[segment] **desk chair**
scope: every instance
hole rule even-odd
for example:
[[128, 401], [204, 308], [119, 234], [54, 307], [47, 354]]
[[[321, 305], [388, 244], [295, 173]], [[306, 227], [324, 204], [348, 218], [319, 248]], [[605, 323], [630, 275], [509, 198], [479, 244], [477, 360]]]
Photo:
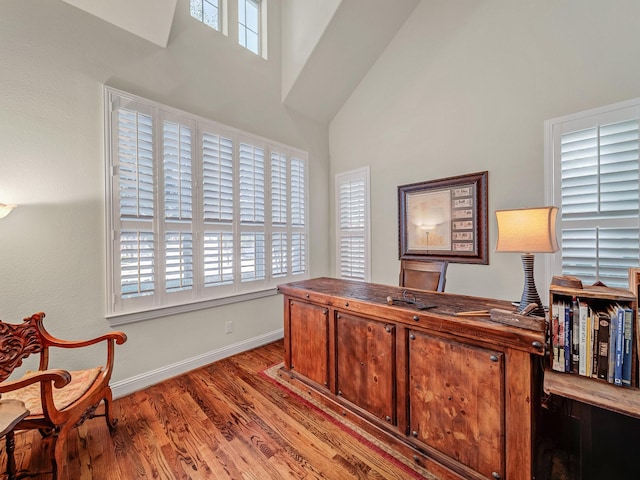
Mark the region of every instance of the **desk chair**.
[[401, 260], [401, 267], [399, 281], [399, 286], [404, 287], [442, 292], [445, 290], [446, 273], [448, 262], [444, 261], [428, 261], [406, 260]]

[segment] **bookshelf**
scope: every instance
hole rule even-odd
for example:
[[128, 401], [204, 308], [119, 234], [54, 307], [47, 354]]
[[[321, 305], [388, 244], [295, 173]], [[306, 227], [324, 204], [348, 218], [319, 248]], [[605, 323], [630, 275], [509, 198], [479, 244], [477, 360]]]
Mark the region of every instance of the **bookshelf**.
[[[606, 380], [569, 372], [560, 372], [552, 369], [554, 353], [553, 348], [553, 333], [550, 329], [549, 338], [551, 355], [548, 363], [545, 367], [544, 380], [544, 393], [557, 395], [593, 406], [630, 416], [636, 418], [640, 418], [640, 390], [638, 386], [638, 365], [637, 338], [631, 342], [631, 386], [614, 385]], [[582, 288], [574, 288], [555, 285], [550, 285], [550, 297], [549, 328], [553, 329], [553, 305], [560, 302], [571, 305], [574, 297], [585, 303], [595, 311], [606, 311], [609, 306], [618, 305], [632, 310], [634, 337], [638, 334], [637, 319], [637, 299], [636, 294], [624, 289], [612, 288], [601, 286], [586, 286]]]

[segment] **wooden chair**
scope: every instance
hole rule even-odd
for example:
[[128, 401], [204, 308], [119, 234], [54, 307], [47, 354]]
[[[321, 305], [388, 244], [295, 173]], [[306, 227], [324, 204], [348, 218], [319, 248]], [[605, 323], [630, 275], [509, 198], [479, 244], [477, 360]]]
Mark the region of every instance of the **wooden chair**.
[[400, 272], [399, 285], [403, 287], [443, 292], [445, 288], [446, 277], [446, 273], [448, 262], [444, 261], [425, 261], [401, 260], [401, 268]]
[[[14, 399], [22, 401], [31, 413], [16, 425], [15, 430], [38, 429], [42, 435], [51, 437], [51, 459], [53, 470], [53, 479], [61, 478], [64, 461], [64, 449], [67, 437], [71, 430], [88, 419], [97, 416], [105, 416], [109, 429], [113, 431], [117, 422], [112, 416], [112, 393], [109, 383], [113, 369], [115, 344], [123, 344], [126, 340], [126, 335], [121, 332], [111, 332], [91, 340], [83, 341], [66, 341], [55, 338], [48, 333], [43, 325], [44, 313], [40, 312], [27, 318], [20, 324], [11, 324], [0, 321], [0, 382], [0, 394], [3, 400]], [[49, 369], [49, 353], [51, 346], [66, 349], [83, 347], [96, 344], [102, 342], [106, 343], [106, 362], [103, 366], [77, 371], [69, 371], [58, 369]], [[21, 365], [23, 360], [31, 354], [39, 354], [39, 371], [25, 373], [22, 378], [15, 380], [7, 380], [14, 370]], [[95, 415], [96, 408], [104, 400], [104, 414]]]

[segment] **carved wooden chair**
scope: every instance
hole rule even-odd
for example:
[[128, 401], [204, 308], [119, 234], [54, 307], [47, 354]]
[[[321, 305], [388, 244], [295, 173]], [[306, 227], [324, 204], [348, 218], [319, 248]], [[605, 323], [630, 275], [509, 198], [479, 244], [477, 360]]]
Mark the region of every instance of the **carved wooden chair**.
[[[30, 414], [18, 423], [15, 430], [38, 429], [42, 435], [51, 437], [51, 459], [53, 470], [53, 479], [61, 478], [64, 461], [64, 449], [67, 436], [72, 429], [90, 418], [97, 416], [105, 416], [109, 429], [113, 431], [117, 422], [112, 416], [112, 392], [109, 385], [114, 361], [115, 344], [123, 344], [126, 340], [126, 335], [121, 332], [111, 332], [88, 341], [68, 341], [55, 338], [48, 333], [43, 325], [44, 313], [40, 312], [27, 318], [20, 324], [11, 324], [0, 321], [0, 394], [3, 399], [17, 399], [24, 403]], [[68, 349], [88, 346], [105, 341], [106, 347], [106, 362], [103, 366], [77, 371], [69, 371], [58, 369], [49, 369], [49, 352], [51, 347]], [[25, 373], [22, 378], [15, 380], [7, 380], [14, 370], [21, 365], [23, 360], [31, 354], [39, 354], [39, 371]], [[104, 400], [104, 414], [95, 415], [96, 408]]]
[[401, 260], [401, 268], [400, 272], [399, 285], [403, 287], [444, 292], [446, 280], [446, 273], [448, 262], [444, 261], [425, 261]]

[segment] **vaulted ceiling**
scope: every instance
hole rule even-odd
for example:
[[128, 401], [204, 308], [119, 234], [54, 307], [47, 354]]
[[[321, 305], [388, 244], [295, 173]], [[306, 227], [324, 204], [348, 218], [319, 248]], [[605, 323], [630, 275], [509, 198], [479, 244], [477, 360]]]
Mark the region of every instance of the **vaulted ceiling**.
[[[282, 96], [285, 105], [321, 122], [329, 122], [345, 102], [408, 17], [421, 0], [341, 0], [338, 6], [292, 84]], [[167, 45], [178, 0], [112, 0], [101, 2], [93, 0], [62, 0], [72, 5], [163, 48]], [[286, 2], [282, 2], [282, 8], [286, 8]]]

